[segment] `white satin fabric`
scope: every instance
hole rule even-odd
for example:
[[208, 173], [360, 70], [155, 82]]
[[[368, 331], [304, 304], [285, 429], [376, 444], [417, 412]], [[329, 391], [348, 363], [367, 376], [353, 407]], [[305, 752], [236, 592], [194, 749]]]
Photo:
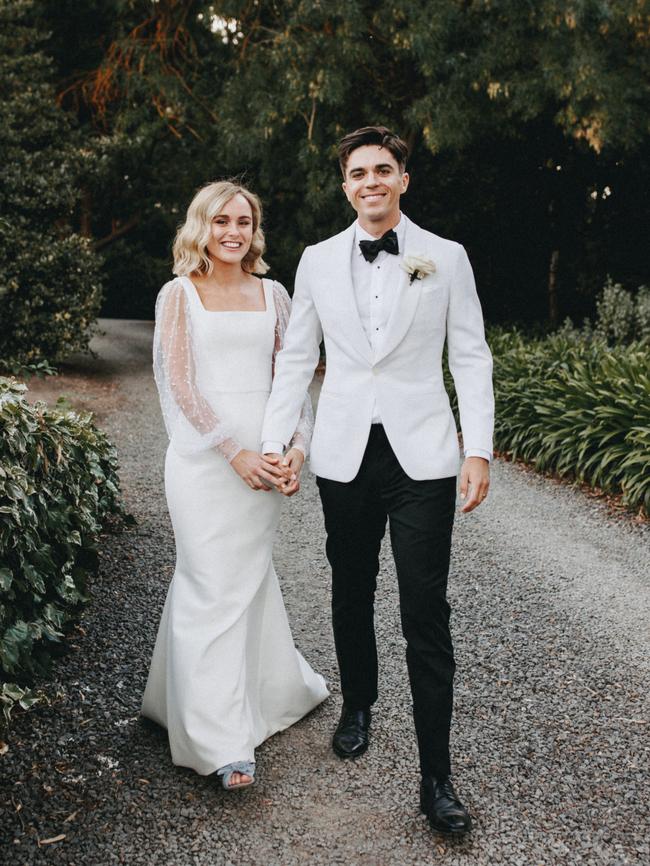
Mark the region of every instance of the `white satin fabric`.
[[[313, 671], [294, 646], [272, 558], [272, 548], [283, 499], [279, 493], [250, 490], [228, 464], [234, 447], [258, 450], [265, 406], [270, 392], [278, 326], [277, 298], [285, 289], [264, 279], [265, 312], [206, 312], [192, 283], [183, 277], [163, 288], [182, 312], [182, 338], [185, 393], [177, 391], [171, 441], [165, 464], [166, 494], [176, 542], [177, 563], [162, 615], [141, 712], [168, 729], [173, 762], [206, 775], [233, 761], [254, 760], [254, 749], [272, 734], [293, 724], [328, 696], [324, 679]], [[156, 356], [163, 372], [162, 404], [174, 390], [173, 360], [164, 350], [179, 343], [170, 333], [165, 308], [169, 297], [158, 304]], [[197, 417], [210, 422], [197, 429]]]

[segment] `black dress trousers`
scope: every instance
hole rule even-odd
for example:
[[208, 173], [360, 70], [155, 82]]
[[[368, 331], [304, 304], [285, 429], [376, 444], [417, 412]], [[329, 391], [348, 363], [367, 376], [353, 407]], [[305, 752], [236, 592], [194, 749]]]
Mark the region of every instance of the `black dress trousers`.
[[407, 643], [407, 661], [422, 774], [441, 777], [450, 773], [449, 744], [455, 665], [449, 625], [450, 610], [446, 596], [456, 490], [456, 477], [414, 482], [400, 467], [382, 426], [373, 424], [358, 476], [346, 483], [317, 478], [325, 519], [328, 559], [332, 569], [332, 620], [344, 702], [349, 709], [364, 709], [376, 702], [378, 685], [377, 654], [374, 627], [374, 601], [380, 547], [388, 518], [399, 589], [402, 630]]

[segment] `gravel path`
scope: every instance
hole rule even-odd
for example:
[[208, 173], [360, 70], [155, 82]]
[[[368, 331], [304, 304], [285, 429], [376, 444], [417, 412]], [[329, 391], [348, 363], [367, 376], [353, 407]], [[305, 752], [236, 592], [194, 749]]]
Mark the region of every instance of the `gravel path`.
[[162, 492], [162, 461], [166, 444], [149, 367], [150, 324], [104, 322], [109, 336], [95, 341], [98, 359], [67, 368], [62, 380], [34, 383], [33, 392], [49, 398], [63, 390], [75, 404], [91, 408], [119, 447], [126, 500], [139, 521], [135, 530], [105, 539], [101, 573], [70, 652], [56, 664], [58, 699], [50, 706], [15, 720], [7, 754], [1, 758], [0, 863], [27, 864], [190, 866], [333, 864], [384, 866], [441, 863], [457, 866], [533, 866], [650, 864], [650, 715], [648, 711], [650, 592], [648, 530], [627, 518], [618, 518], [579, 491], [501, 462], [495, 463], [492, 496], [478, 512], [457, 520], [450, 587], [458, 667], [453, 742], [457, 787], [476, 817], [471, 839], [453, 843], [432, 834], [416, 806], [417, 764], [393, 567], [388, 550], [384, 549], [378, 592], [377, 626], [381, 656], [381, 697], [377, 704], [370, 752], [351, 766], [338, 761], [328, 747], [340, 704], [328, 609], [328, 569], [324, 553], [322, 519], [314, 480], [307, 475], [301, 494], [286, 506], [275, 556], [297, 645], [331, 684], [333, 697], [298, 725], [272, 738], [257, 752], [259, 785], [238, 795], [225, 795], [211, 779], [171, 766], [164, 733], [138, 718], [139, 703], [175, 551]]

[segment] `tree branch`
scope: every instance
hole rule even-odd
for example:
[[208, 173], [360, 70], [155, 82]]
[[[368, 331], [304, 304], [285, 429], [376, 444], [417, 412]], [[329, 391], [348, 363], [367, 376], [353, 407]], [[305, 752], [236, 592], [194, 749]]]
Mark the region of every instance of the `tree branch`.
[[139, 213], [120, 225], [115, 225], [109, 235], [107, 235], [95, 241], [94, 246], [95, 252], [110, 244], [121, 237], [126, 234], [137, 225], [138, 225], [141, 219], [141, 215]]

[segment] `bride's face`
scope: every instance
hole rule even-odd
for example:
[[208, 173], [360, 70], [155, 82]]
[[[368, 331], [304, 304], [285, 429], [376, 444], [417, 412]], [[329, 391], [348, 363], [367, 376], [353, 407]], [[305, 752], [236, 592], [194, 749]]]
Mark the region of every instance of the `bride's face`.
[[237, 194], [224, 206], [220, 213], [213, 217], [211, 227], [211, 236], [207, 246], [207, 250], [211, 258], [227, 264], [236, 264], [240, 262], [249, 250], [251, 245], [253, 232], [253, 216], [251, 206], [244, 196]]

